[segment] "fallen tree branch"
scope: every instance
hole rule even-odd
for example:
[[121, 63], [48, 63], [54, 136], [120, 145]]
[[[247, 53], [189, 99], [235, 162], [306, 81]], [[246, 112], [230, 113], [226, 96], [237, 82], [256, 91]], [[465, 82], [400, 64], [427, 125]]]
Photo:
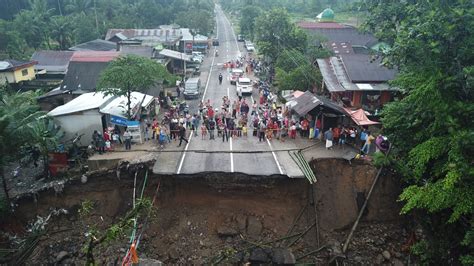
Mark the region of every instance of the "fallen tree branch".
[[288, 248], [295, 244], [298, 240], [302, 238], [307, 232], [316, 225], [316, 220], [314, 223], [305, 229], [305, 231], [304, 231], [292, 242], [287, 246]]
[[297, 258], [296, 257], [296, 261], [300, 260], [306, 257], [319, 252], [328, 247], [328, 245], [324, 245], [315, 250], [309, 252]]

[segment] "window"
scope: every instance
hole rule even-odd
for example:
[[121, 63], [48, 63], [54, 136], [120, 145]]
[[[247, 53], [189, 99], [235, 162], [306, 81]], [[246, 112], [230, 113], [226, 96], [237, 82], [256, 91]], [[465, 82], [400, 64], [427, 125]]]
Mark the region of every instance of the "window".
[[23, 69], [22, 72], [22, 76], [27, 76], [28, 74], [28, 69]]

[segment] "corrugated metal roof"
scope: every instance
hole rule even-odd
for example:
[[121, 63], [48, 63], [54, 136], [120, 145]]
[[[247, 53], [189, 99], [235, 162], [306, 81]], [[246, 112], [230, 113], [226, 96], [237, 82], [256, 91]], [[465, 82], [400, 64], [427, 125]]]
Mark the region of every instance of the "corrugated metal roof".
[[148, 58], [152, 58], [153, 54], [153, 48], [148, 46], [135, 46], [123, 45], [125, 46], [121, 46], [120, 51], [121, 54], [131, 54], [140, 56]]
[[51, 51], [46, 50], [42, 51], [37, 51], [32, 55], [31, 59], [36, 61], [39, 63], [35, 67], [35, 69], [40, 70], [45, 70], [50, 73], [54, 72], [55, 73], [66, 73], [69, 63], [74, 52], [72, 51]]
[[397, 71], [393, 69], [389, 69], [381, 64], [381, 58], [375, 58], [371, 55], [359, 54], [341, 54], [340, 56], [350, 81], [354, 83], [375, 83], [386, 82], [395, 78]]
[[323, 37], [327, 40], [327, 43], [349, 43], [354, 46], [363, 46], [370, 47], [379, 42], [372, 34], [368, 33], [364, 33], [360, 31], [356, 28], [347, 26], [342, 28], [316, 28], [308, 29], [309, 32]]
[[61, 85], [61, 90], [79, 91], [95, 91], [97, 83], [102, 72], [107, 66], [109, 62], [89, 62], [75, 61], [71, 61], [68, 68], [68, 71]]
[[118, 57], [121, 53], [114, 51], [76, 51], [71, 58], [71, 61], [80, 62], [108, 62], [113, 60]]
[[168, 57], [179, 60], [190, 62], [192, 61], [192, 56], [176, 51], [170, 50], [168, 49], [164, 49], [160, 51], [159, 54], [163, 56]]
[[0, 72], [5, 72], [23, 68], [31, 66], [37, 64], [37, 61], [26, 61], [10, 59], [6, 59], [4, 60], [0, 60], [0, 64], [1, 62], [3, 67], [0, 70]]
[[340, 29], [349, 27], [349, 26], [342, 24], [334, 22], [314, 22], [306, 21], [302, 21], [297, 24], [300, 28], [307, 29]]
[[316, 107], [322, 103], [317, 97], [310, 92], [309, 91], [305, 91], [302, 95], [292, 101], [295, 101], [296, 103], [297, 104], [292, 107], [292, 110], [301, 116], [305, 115]]
[[81, 95], [67, 103], [63, 105], [57, 107], [48, 113], [49, 116], [58, 116], [70, 114], [74, 113], [93, 109], [100, 108], [108, 104], [113, 98], [113, 96], [106, 96], [100, 92], [94, 93], [96, 92], [86, 93]]
[[329, 92], [340, 92], [345, 91], [345, 90], [338, 81], [328, 57], [325, 59], [317, 59], [317, 63], [323, 78], [325, 85]]
[[[127, 118], [127, 102], [128, 100], [126, 96], [120, 96], [122, 97], [117, 97], [110, 101], [107, 105], [100, 108], [100, 112], [104, 114], [108, 114], [125, 118]], [[144, 107], [148, 106], [153, 100], [153, 96], [133, 91], [135, 92], [131, 92], [131, 108], [133, 109], [137, 104], [141, 103], [141, 106]]]
[[99, 39], [95, 39], [97, 40], [94, 40], [79, 44], [70, 48], [69, 49], [69, 50], [74, 51], [116, 51], [116, 43], [104, 40]]

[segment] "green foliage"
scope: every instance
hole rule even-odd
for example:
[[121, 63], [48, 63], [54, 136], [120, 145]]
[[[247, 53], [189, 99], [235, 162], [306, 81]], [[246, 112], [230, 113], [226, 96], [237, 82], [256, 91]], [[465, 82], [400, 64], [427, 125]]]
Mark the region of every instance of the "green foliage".
[[245, 35], [248, 39], [253, 40], [255, 37], [255, 21], [258, 16], [260, 16], [263, 11], [259, 8], [254, 6], [247, 6], [243, 8], [242, 8], [240, 12], [241, 16], [239, 22], [240, 26], [241, 34]]
[[208, 35], [213, 29], [213, 19], [212, 15], [209, 11], [203, 10], [189, 10], [187, 11], [183, 11], [178, 13], [176, 18], [174, 22], [180, 26], [192, 29], [197, 33], [204, 35]]
[[105, 95], [126, 96], [128, 100], [127, 103], [127, 114], [128, 118], [131, 118], [131, 91], [145, 91], [157, 84], [158, 80], [164, 83], [169, 83], [174, 81], [175, 77], [169, 73], [164, 66], [150, 59], [133, 55], [128, 55], [126, 56], [121, 56], [110, 63], [106, 69], [102, 72], [97, 86], [98, 90], [104, 92]]
[[276, 80], [279, 90], [311, 90], [315, 84], [321, 84], [322, 78], [319, 72], [307, 59], [304, 54], [297, 50], [284, 50], [278, 58], [275, 65], [276, 67]]
[[94, 202], [88, 199], [87, 199], [83, 201], [82, 200], [81, 205], [78, 211], [80, 217], [83, 218], [89, 215], [92, 211], [94, 207]]
[[153, 0], [59, 0], [3, 0], [0, 9], [0, 56], [21, 59], [29, 58], [33, 51], [39, 49], [66, 49], [74, 45], [95, 39], [104, 37], [106, 32], [110, 28], [154, 28], [164, 24], [170, 24], [177, 21], [190, 28], [197, 28], [201, 34], [209, 34], [213, 28], [212, 14], [214, 7], [213, 0], [177, 0], [173, 1]]
[[364, 7], [371, 13], [365, 26], [390, 45], [391, 49], [386, 51], [384, 62], [399, 68], [400, 74], [392, 85], [399, 87], [403, 96], [402, 100], [386, 105], [383, 111], [384, 132], [395, 142], [396, 147], [393, 154], [397, 162], [395, 167], [405, 178], [406, 186], [399, 199], [405, 203], [401, 213], [420, 211], [425, 215], [421, 220], [438, 221], [439, 224], [430, 223], [425, 225], [425, 230], [429, 235], [423, 249], [417, 249], [427, 263], [446, 264], [467, 263], [471, 261], [474, 250], [473, 232], [474, 194], [474, 168], [472, 162], [474, 155], [474, 105], [473, 70], [474, 54], [472, 48], [474, 41], [474, 2], [464, 0], [425, 2], [364, 0]]
[[283, 9], [273, 9], [273, 10], [265, 12], [258, 17], [255, 22], [255, 36], [260, 53], [268, 57], [272, 60], [276, 60], [283, 51], [289, 49], [294, 49], [303, 52], [306, 50], [307, 44], [307, 36], [303, 31], [290, 21], [289, 13]]
[[392, 158], [390, 156], [386, 156], [384, 153], [379, 151], [379, 152], [374, 153], [372, 156], [374, 166], [375, 166], [378, 168], [383, 166], [384, 167], [388, 167], [392, 165], [394, 163]]

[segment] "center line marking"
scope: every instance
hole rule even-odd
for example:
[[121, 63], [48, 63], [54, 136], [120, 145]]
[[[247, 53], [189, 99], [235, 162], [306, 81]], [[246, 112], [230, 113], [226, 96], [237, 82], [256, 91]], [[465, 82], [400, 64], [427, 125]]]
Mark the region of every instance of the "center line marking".
[[278, 168], [281, 175], [283, 175], [283, 171], [278, 160], [274, 151], [273, 152], [273, 148], [269, 140], [267, 139], [266, 139], [268, 144], [270, 147], [271, 152], [276, 163]]
[[193, 136], [193, 132], [192, 131], [189, 137], [189, 139], [186, 145], [182, 156], [181, 159], [177, 172], [177, 174], [180, 174], [184, 161], [186, 154], [186, 150], [187, 152], [190, 143]]
[[[230, 155], [231, 171], [233, 174], [234, 170], [233, 155], [233, 153], [231, 152]], [[233, 149], [232, 146], [232, 139], [234, 138], [230, 137], [230, 151], [234, 150]]]

